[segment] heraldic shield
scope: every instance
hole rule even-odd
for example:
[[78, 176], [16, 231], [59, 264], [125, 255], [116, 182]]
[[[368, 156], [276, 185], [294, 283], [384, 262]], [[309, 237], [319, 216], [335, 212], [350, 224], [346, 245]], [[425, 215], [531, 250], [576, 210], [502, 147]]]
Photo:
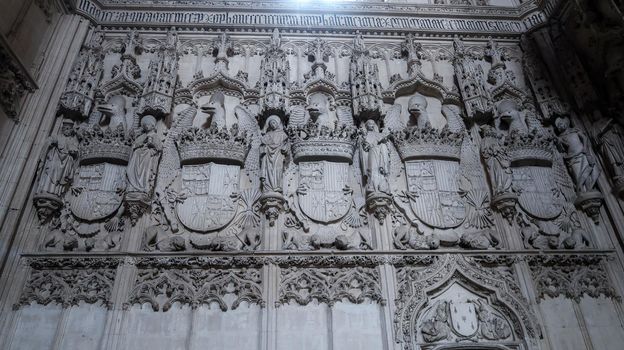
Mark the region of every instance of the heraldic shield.
[[349, 171], [349, 164], [346, 163], [323, 161], [317, 162], [303, 162], [299, 164], [299, 187], [304, 190], [298, 194], [298, 201], [300, 208], [304, 214], [313, 220], [320, 222], [327, 223], [342, 219], [347, 213], [351, 205], [352, 198], [350, 193], [346, 191]]
[[176, 209], [179, 220], [188, 229], [199, 232], [207, 232], [221, 229], [231, 222], [237, 211], [237, 202], [236, 195], [239, 189], [240, 166], [209, 163], [200, 165], [184, 165], [181, 172], [183, 191], [188, 196], [177, 205]]
[[103, 219], [115, 213], [122, 204], [123, 192], [126, 186], [126, 166], [107, 163], [100, 163], [92, 165], [84, 165], [79, 168], [77, 179], [69, 197], [69, 201], [72, 213], [77, 217], [86, 221], [94, 221]]
[[408, 188], [410, 193], [410, 204], [413, 212], [420, 220], [430, 226], [438, 228], [453, 228], [462, 224], [466, 216], [465, 203], [459, 192], [459, 174], [460, 166], [459, 162], [450, 160], [419, 160], [405, 162]]
[[449, 302], [450, 314], [450, 321], [454, 331], [461, 336], [466, 337], [471, 337], [476, 334], [479, 324], [476, 311], [475, 304], [469, 301], [463, 302], [452, 301]]
[[554, 173], [551, 167], [543, 166], [522, 166], [518, 167], [512, 167], [513, 171], [513, 186], [521, 189], [518, 199], [520, 206], [529, 214], [539, 219], [546, 220], [550, 220], [559, 216], [562, 211], [562, 207], [556, 195], [554, 180]]

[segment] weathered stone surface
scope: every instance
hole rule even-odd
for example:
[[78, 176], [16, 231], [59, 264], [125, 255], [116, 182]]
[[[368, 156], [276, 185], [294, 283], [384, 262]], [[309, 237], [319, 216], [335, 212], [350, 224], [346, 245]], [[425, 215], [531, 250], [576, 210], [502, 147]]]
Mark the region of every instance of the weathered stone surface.
[[[15, 119], [2, 119], [0, 172], [11, 176], [3, 184], [0, 242], [1, 348], [214, 349], [616, 349], [623, 338], [621, 299], [624, 162], [622, 123], [622, 55], [615, 48], [621, 47], [622, 7], [609, 0], [599, 6], [587, 1], [446, 0], [305, 2], [263, 1], [82, 0], [73, 2], [31, 1], [15, 14], [29, 24], [37, 13], [56, 30], [48, 34], [61, 47], [45, 47], [32, 75], [43, 79], [45, 89], [20, 97], [30, 87], [30, 76], [12, 53], [25, 53], [15, 39], [22, 26], [18, 17], [2, 34], [0, 82], [2, 113]], [[585, 49], [589, 38], [604, 51], [603, 61]], [[82, 28], [75, 38], [62, 28]], [[8, 162], [12, 152], [19, 156], [14, 165]]]

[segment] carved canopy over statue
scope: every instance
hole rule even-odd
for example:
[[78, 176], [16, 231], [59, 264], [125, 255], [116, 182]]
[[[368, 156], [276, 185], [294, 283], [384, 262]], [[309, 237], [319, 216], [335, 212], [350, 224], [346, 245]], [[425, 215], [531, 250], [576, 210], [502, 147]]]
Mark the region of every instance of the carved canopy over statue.
[[[562, 119], [553, 125], [543, 124], [511, 69], [514, 64], [509, 46], [490, 41], [469, 47], [457, 38], [453, 62], [448, 62], [451, 48], [430, 47], [411, 34], [399, 48], [358, 34], [342, 43], [317, 38], [303, 42], [283, 38], [278, 29], [264, 36], [261, 45], [223, 33], [199, 43], [171, 29], [157, 41], [136, 32], [106, 44], [123, 53], [114, 67], [105, 66], [102, 76], [112, 78], [98, 85], [90, 120], [80, 122], [76, 141], [71, 124], [64, 124], [60, 136], [50, 139], [34, 198], [43, 223], [56, 216], [73, 220], [54, 227], [78, 227], [80, 248], [88, 236], [101, 238], [111, 232], [124, 232], [123, 219], [129, 216], [133, 225], [144, 219], [145, 249], [181, 250], [186, 249], [232, 250], [256, 249], [266, 242], [274, 249], [372, 249], [388, 238], [372, 238], [369, 214], [386, 227], [377, 234], [391, 235], [395, 249], [489, 249], [503, 244], [492, 208], [523, 229], [529, 247], [578, 247], [570, 242], [584, 242], [582, 220], [576, 220], [573, 229], [564, 228], [563, 219], [573, 217], [575, 206], [595, 216], [597, 168], [584, 134]], [[620, 129], [605, 121], [593, 135], [609, 165], [615, 182], [624, 175]], [[462, 97], [449, 79], [440, 79], [445, 66], [461, 76], [460, 85], [477, 91]], [[282, 228], [279, 237], [262, 241], [262, 213], [270, 225]], [[543, 244], [547, 231], [558, 235], [557, 244]], [[559, 150], [554, 149], [551, 129], [557, 131]], [[184, 62], [196, 62], [193, 70], [178, 66]], [[258, 74], [250, 74], [253, 63], [260, 62]], [[392, 60], [407, 60], [407, 65], [392, 65]], [[572, 197], [568, 193], [568, 182], [575, 186]], [[66, 202], [68, 215], [59, 215]], [[569, 167], [557, 167], [563, 158]], [[64, 239], [53, 239], [55, 248]], [[515, 218], [517, 208], [525, 212]]]

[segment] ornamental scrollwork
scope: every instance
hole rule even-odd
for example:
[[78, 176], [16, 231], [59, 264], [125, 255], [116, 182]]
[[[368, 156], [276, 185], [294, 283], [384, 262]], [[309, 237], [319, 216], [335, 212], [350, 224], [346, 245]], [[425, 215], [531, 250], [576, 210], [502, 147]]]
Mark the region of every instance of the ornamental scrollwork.
[[381, 293], [380, 276], [376, 268], [355, 267], [351, 268], [312, 268], [286, 267], [281, 269], [280, 287], [277, 305], [283, 305], [293, 301], [300, 305], [306, 305], [314, 301], [331, 305], [341, 301], [347, 301], [354, 304], [360, 304], [368, 300], [382, 304], [386, 302]]
[[[153, 310], [166, 312], [176, 303], [184, 305], [189, 305], [193, 308], [212, 303], [217, 303], [220, 309], [224, 311], [235, 309], [243, 302], [264, 306], [262, 287], [261, 271], [253, 268], [227, 269], [210, 268], [202, 269], [184, 269], [149, 268], [138, 270], [135, 284], [123, 308], [129, 308], [135, 304], [149, 304]], [[231, 294], [237, 297], [229, 304], [224, 297]]]

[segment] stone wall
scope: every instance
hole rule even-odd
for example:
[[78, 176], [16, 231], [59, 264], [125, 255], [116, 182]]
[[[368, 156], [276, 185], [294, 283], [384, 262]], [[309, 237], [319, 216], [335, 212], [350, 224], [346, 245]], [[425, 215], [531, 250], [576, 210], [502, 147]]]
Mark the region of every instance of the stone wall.
[[37, 76], [38, 89], [25, 97], [25, 103], [4, 143], [1, 173], [6, 174], [2, 207], [1, 348], [14, 349], [200, 349], [615, 349], [624, 338], [621, 304], [621, 245], [624, 156], [622, 124], [612, 97], [591, 81], [596, 74], [559, 25], [579, 8], [554, 1], [462, 2], [344, 2], [327, 9], [278, 1], [174, 5], [165, 0], [147, 6], [141, 2], [80, 0], [57, 8]]

